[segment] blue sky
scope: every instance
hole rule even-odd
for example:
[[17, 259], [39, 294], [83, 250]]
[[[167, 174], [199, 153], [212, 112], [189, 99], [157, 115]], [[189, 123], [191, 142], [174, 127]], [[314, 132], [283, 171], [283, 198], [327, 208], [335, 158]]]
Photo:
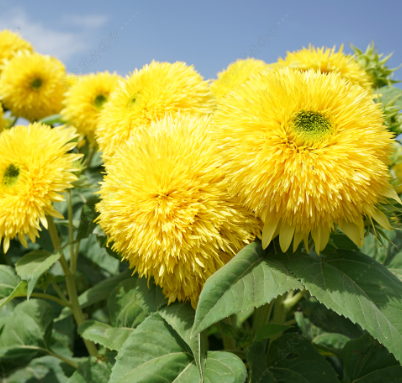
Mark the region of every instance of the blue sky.
[[[364, 49], [373, 39], [381, 53], [395, 53], [389, 62], [392, 68], [402, 63], [402, 47], [400, 41], [402, 34], [402, 2], [398, 0], [373, 1], [349, 0], [328, 1], [292, 0], [261, 1], [161, 0], [138, 1], [108, 0], [87, 1], [79, 0], [58, 1], [50, 0], [0, 0], [0, 29], [7, 28], [19, 32], [23, 37], [32, 42], [35, 48], [41, 53], [54, 55], [64, 62], [68, 71], [83, 73], [108, 70], [117, 72], [123, 76], [153, 60], [174, 62], [181, 61], [194, 65], [204, 78], [214, 78], [218, 72], [243, 55], [272, 62], [286, 55], [286, 51], [297, 50], [310, 43], [318, 46], [339, 47], [343, 42], [346, 51], [350, 53], [349, 42]], [[402, 80], [402, 68], [394, 76]]]

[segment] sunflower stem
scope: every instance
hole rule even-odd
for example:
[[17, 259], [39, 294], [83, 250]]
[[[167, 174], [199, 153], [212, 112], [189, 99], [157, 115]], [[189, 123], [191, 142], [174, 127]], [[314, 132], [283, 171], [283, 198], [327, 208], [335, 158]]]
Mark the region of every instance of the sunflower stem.
[[67, 192], [68, 212], [69, 228], [69, 232], [70, 254], [70, 273], [74, 275], [76, 270], [77, 264], [77, 258], [74, 249], [73, 240], [74, 242], [73, 227], [73, 212], [72, 205], [71, 192], [70, 188]]
[[[41, 298], [44, 299], [51, 300], [63, 306], [63, 307], [67, 307], [71, 308], [71, 306], [70, 302], [66, 301], [65, 299], [63, 300], [49, 294], [39, 293], [37, 293], [33, 292], [32, 294], [31, 292], [31, 297]], [[21, 295], [17, 295], [16, 297], [26, 297], [26, 294], [19, 294]]]
[[[218, 326], [222, 336], [223, 345], [225, 350], [231, 350], [236, 349], [236, 343], [235, 339], [233, 339], [227, 336], [223, 333], [222, 328], [218, 322]], [[235, 325], [236, 321], [236, 315], [232, 315], [228, 317], [223, 319], [222, 321], [230, 325]]]
[[[72, 311], [77, 325], [78, 326], [85, 320], [84, 315], [80, 306], [77, 293], [75, 282], [74, 274], [71, 273], [67, 262], [63, 254], [62, 253], [59, 261], [63, 269], [66, 279], [66, 283]], [[47, 216], [48, 223], [48, 227], [54, 248], [57, 253], [61, 248], [60, 241], [54, 221], [52, 216]], [[96, 356], [98, 353], [96, 346], [90, 341], [83, 339], [90, 356]]]
[[60, 298], [61, 299], [67, 302], [68, 302], [64, 295], [57, 284], [53, 281], [51, 281], [51, 283], [54, 289], [59, 296]]
[[268, 324], [271, 313], [274, 306], [275, 300], [274, 298], [270, 303], [267, 303], [255, 309], [253, 316], [253, 332], [254, 334], [261, 328], [265, 325]]

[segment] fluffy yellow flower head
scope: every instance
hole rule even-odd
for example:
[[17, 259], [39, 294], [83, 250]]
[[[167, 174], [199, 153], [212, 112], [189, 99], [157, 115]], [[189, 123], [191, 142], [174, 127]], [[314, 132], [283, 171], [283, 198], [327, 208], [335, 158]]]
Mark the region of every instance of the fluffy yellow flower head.
[[309, 45], [309, 47], [295, 52], [287, 52], [287, 55], [285, 59], [279, 58], [278, 63], [273, 64], [271, 65], [278, 68], [281, 67], [288, 66], [293, 69], [302, 70], [308, 70], [312, 69], [324, 73], [328, 73], [335, 72], [345, 79], [349, 81], [353, 84], [357, 84], [368, 90], [372, 89], [372, 83], [370, 75], [358, 64], [352, 56], [343, 54], [343, 44], [338, 52], [335, 52], [335, 46], [332, 49], [323, 47], [321, 48], [316, 48]]
[[33, 51], [31, 44], [23, 39], [16, 33], [12, 32], [8, 30], [2, 30], [0, 33], [0, 75], [2, 70], [1, 64], [4, 62], [2, 61], [12, 58], [15, 53], [21, 50], [25, 50], [31, 52]]
[[65, 121], [76, 127], [79, 132], [87, 137], [92, 146], [96, 146], [95, 133], [98, 125], [100, 114], [109, 98], [111, 93], [118, 84], [121, 77], [116, 74], [110, 74], [108, 71], [103, 73], [91, 74], [83, 76], [75, 83], [67, 93], [64, 102], [64, 108], [61, 113]]
[[137, 70], [120, 86], [113, 93], [102, 113], [97, 131], [97, 141], [104, 154], [109, 155], [130, 136], [131, 132], [137, 132], [140, 126], [149, 126], [151, 122], [163, 117], [167, 113], [174, 115], [179, 112], [189, 114], [211, 114], [215, 107], [215, 102], [208, 85], [193, 67], [181, 62], [172, 63], [161, 63], [153, 61], [150, 65], [147, 65], [139, 71]]
[[229, 92], [235, 88], [239, 85], [244, 83], [249, 79], [251, 75], [256, 74], [270, 67], [265, 62], [260, 60], [256, 60], [252, 58], [247, 59], [239, 60], [229, 65], [227, 69], [219, 73], [217, 79], [212, 81], [211, 86], [211, 91], [216, 98], [219, 99], [225, 96]]
[[52, 57], [42, 55], [35, 53], [31, 54], [27, 52], [20, 52], [5, 64], [0, 80], [0, 98], [5, 107], [11, 110], [13, 115], [25, 118], [30, 121], [38, 120], [50, 115], [55, 114], [60, 112], [65, 89], [64, 83], [65, 73], [64, 65], [58, 60]]
[[188, 116], [168, 116], [144, 128], [140, 135], [135, 135], [117, 150], [115, 155], [106, 162], [107, 173], [100, 191], [102, 200], [98, 205], [100, 225], [113, 243], [113, 249], [119, 252], [141, 276], [154, 277], [157, 284], [161, 286], [169, 302], [191, 300], [192, 306], [196, 306], [201, 289], [206, 279], [232, 258], [241, 248], [254, 239], [262, 227], [262, 223], [238, 203], [238, 199], [229, 196], [220, 161], [207, 134], [210, 118], [205, 116]]
[[0, 134], [0, 242], [3, 238], [3, 246], [5, 253], [8, 249], [10, 240], [17, 235], [22, 245], [27, 246], [25, 235], [27, 235], [34, 243], [40, 229], [40, 222], [47, 228], [46, 214], [57, 217], [64, 218], [52, 207], [52, 202], [64, 200], [61, 194], [68, 188], [72, 187], [71, 183], [78, 178], [70, 172], [75, 170], [71, 164], [82, 155], [66, 153], [76, 145], [70, 142], [76, 135], [74, 129], [61, 126], [51, 129], [50, 126], [35, 123], [28, 126], [17, 126]]
[[302, 239], [307, 240], [311, 232], [317, 253], [324, 249], [329, 239], [330, 230], [338, 226], [359, 246], [363, 246], [363, 218], [374, 219], [385, 228], [390, 229], [387, 217], [377, 208], [387, 197], [399, 199], [388, 181], [388, 158], [392, 145], [392, 134], [384, 126], [380, 108], [363, 88], [351, 84], [334, 73], [326, 75], [311, 71], [301, 72], [286, 68], [276, 71], [266, 71], [253, 77], [225, 98], [214, 117], [213, 129], [217, 144], [224, 159], [230, 193], [238, 195], [244, 204], [264, 221], [262, 237], [265, 248], [278, 233], [282, 250], [286, 252], [293, 238], [294, 251]]
[[0, 132], [7, 128], [8, 124], [7, 120], [4, 117], [4, 111], [0, 102]]

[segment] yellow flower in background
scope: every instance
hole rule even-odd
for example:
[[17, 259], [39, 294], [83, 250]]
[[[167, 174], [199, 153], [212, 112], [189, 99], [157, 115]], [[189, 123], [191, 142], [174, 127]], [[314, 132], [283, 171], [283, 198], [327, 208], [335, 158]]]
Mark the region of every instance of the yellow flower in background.
[[0, 78], [0, 98], [4, 106], [10, 110], [14, 116], [22, 117], [30, 121], [38, 120], [53, 114], [59, 113], [62, 107], [62, 102], [65, 90], [64, 80], [65, 76], [65, 69], [63, 64], [58, 60], [52, 57], [42, 55], [35, 53], [20, 52], [4, 65], [2, 74]]
[[397, 185], [395, 188], [395, 189], [398, 194], [402, 194], [402, 163], [398, 163], [392, 167], [392, 170], [396, 177], [398, 181]]
[[71, 183], [78, 178], [70, 172], [76, 170], [73, 166], [73, 162], [83, 155], [66, 153], [77, 144], [69, 142], [77, 136], [74, 128], [67, 128], [60, 126], [53, 129], [49, 126], [35, 123], [28, 126], [17, 126], [0, 134], [0, 175], [1, 179], [0, 192], [0, 242], [2, 238], [4, 253], [8, 250], [11, 239], [17, 236], [23, 245], [27, 247], [26, 235], [34, 242], [39, 235], [40, 223], [47, 229], [46, 215], [62, 218], [64, 217], [52, 207], [52, 202], [61, 201], [65, 198], [61, 194], [68, 188], [72, 187]]
[[211, 91], [216, 98], [219, 99], [225, 96], [229, 92], [235, 88], [239, 85], [244, 83], [249, 79], [251, 75], [256, 74], [260, 72], [265, 69], [269, 68], [268, 64], [261, 60], [256, 60], [252, 58], [247, 58], [249, 59], [239, 60], [229, 65], [227, 69], [219, 73], [217, 79], [212, 81], [211, 86]]
[[239, 196], [243, 204], [264, 221], [262, 237], [264, 249], [278, 233], [282, 251], [288, 250], [293, 238], [294, 251], [303, 238], [306, 242], [311, 232], [317, 254], [324, 249], [329, 239], [330, 231], [338, 226], [359, 246], [363, 246], [364, 234], [364, 218], [377, 221], [381, 226], [391, 229], [387, 218], [379, 209], [380, 205], [387, 197], [399, 200], [388, 180], [388, 159], [392, 146], [392, 135], [383, 124], [380, 106], [374, 103], [369, 92], [344, 80], [335, 73], [322, 74], [312, 71], [302, 72], [286, 68], [276, 71], [266, 71], [251, 78], [248, 82], [225, 97], [214, 117], [212, 130], [224, 162], [230, 193]]
[[65, 76], [64, 81], [64, 85], [65, 91], [68, 91], [71, 87], [77, 83], [82, 76], [81, 75], [77, 75], [73, 73], [67, 73]]
[[174, 115], [179, 112], [193, 115], [200, 114], [211, 114], [215, 108], [215, 102], [208, 85], [193, 67], [181, 62], [172, 63], [161, 63], [153, 61], [150, 65], [144, 66], [141, 70], [137, 70], [122, 83], [112, 95], [102, 113], [97, 131], [97, 141], [101, 151], [107, 156], [112, 155], [118, 146], [127, 140], [132, 133], [138, 132], [140, 126], [148, 126], [154, 121], [161, 118], [167, 113]]
[[161, 286], [169, 302], [190, 300], [195, 308], [205, 280], [226, 263], [244, 246], [253, 240], [262, 228], [262, 223], [238, 203], [238, 199], [229, 196], [220, 161], [208, 136], [209, 116], [188, 116], [167, 117], [144, 128], [140, 135], [135, 135], [117, 150], [116, 154], [106, 164], [107, 173], [100, 191], [102, 201], [96, 206], [100, 212], [99, 223], [113, 245], [113, 249], [120, 253], [141, 276], [154, 277], [157, 284]]
[[7, 128], [9, 124], [7, 120], [5, 119], [4, 115], [4, 111], [0, 102], [0, 132]]
[[349, 81], [353, 84], [359, 85], [368, 90], [371, 90], [372, 86], [372, 81], [370, 76], [356, 61], [353, 56], [343, 53], [343, 44], [337, 53], [334, 46], [332, 49], [323, 47], [319, 48], [309, 45], [309, 49], [305, 48], [301, 50], [293, 52], [287, 52], [287, 55], [285, 59], [279, 58], [278, 62], [270, 65], [277, 68], [288, 66], [293, 69], [302, 70], [309, 70], [320, 71], [323, 73], [330, 73], [335, 72], [345, 79]]
[[116, 74], [112, 74], [108, 72], [92, 74], [83, 76], [76, 82], [66, 94], [64, 102], [64, 108], [61, 113], [65, 121], [77, 128], [78, 132], [87, 137], [92, 146], [96, 146], [95, 133], [98, 126], [99, 118], [102, 110], [109, 99], [111, 93], [116, 87], [122, 78]]
[[30, 43], [21, 38], [18, 34], [8, 30], [2, 30], [0, 33], [0, 76], [2, 71], [2, 65], [4, 60], [11, 59], [15, 53], [21, 50], [25, 50], [30, 52], [34, 51]]

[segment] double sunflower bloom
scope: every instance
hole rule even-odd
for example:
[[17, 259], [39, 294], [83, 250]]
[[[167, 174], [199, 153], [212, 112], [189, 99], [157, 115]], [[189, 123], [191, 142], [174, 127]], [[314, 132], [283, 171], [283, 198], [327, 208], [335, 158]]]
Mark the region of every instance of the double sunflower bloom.
[[[363, 246], [365, 227], [379, 225], [390, 230], [390, 224], [383, 207], [392, 199], [400, 200], [389, 182], [388, 159], [391, 151], [393, 134], [386, 129], [380, 107], [373, 102], [370, 76], [352, 59], [340, 52], [310, 48], [293, 54], [273, 65], [250, 59], [239, 61], [220, 74], [210, 86], [193, 68], [181, 63], [153, 63], [123, 79], [108, 73], [84, 76], [73, 83], [64, 97], [62, 115], [94, 148], [99, 147], [103, 153], [106, 174], [101, 185], [98, 223], [105, 232], [113, 249], [122, 255], [140, 275], [155, 279], [171, 302], [190, 300], [195, 308], [205, 280], [231, 259], [243, 247], [259, 236], [265, 249], [277, 235], [282, 251], [297, 250], [303, 240], [307, 251], [312, 240], [318, 255], [326, 247], [331, 233], [340, 229], [359, 246]], [[2, 175], [0, 193], [0, 234], [6, 252], [10, 239], [18, 235], [22, 244], [26, 244], [25, 234], [34, 242], [41, 224], [46, 227], [46, 215], [59, 216], [52, 206], [76, 178], [71, 172], [79, 155], [67, 153], [76, 145], [68, 142], [75, 137], [74, 128], [51, 128], [38, 123], [27, 127], [15, 127], [0, 134], [0, 171]], [[14, 93], [4, 86], [2, 99], [11, 106]], [[5, 66], [0, 85], [12, 77]], [[41, 110], [50, 110], [45, 102]]]

